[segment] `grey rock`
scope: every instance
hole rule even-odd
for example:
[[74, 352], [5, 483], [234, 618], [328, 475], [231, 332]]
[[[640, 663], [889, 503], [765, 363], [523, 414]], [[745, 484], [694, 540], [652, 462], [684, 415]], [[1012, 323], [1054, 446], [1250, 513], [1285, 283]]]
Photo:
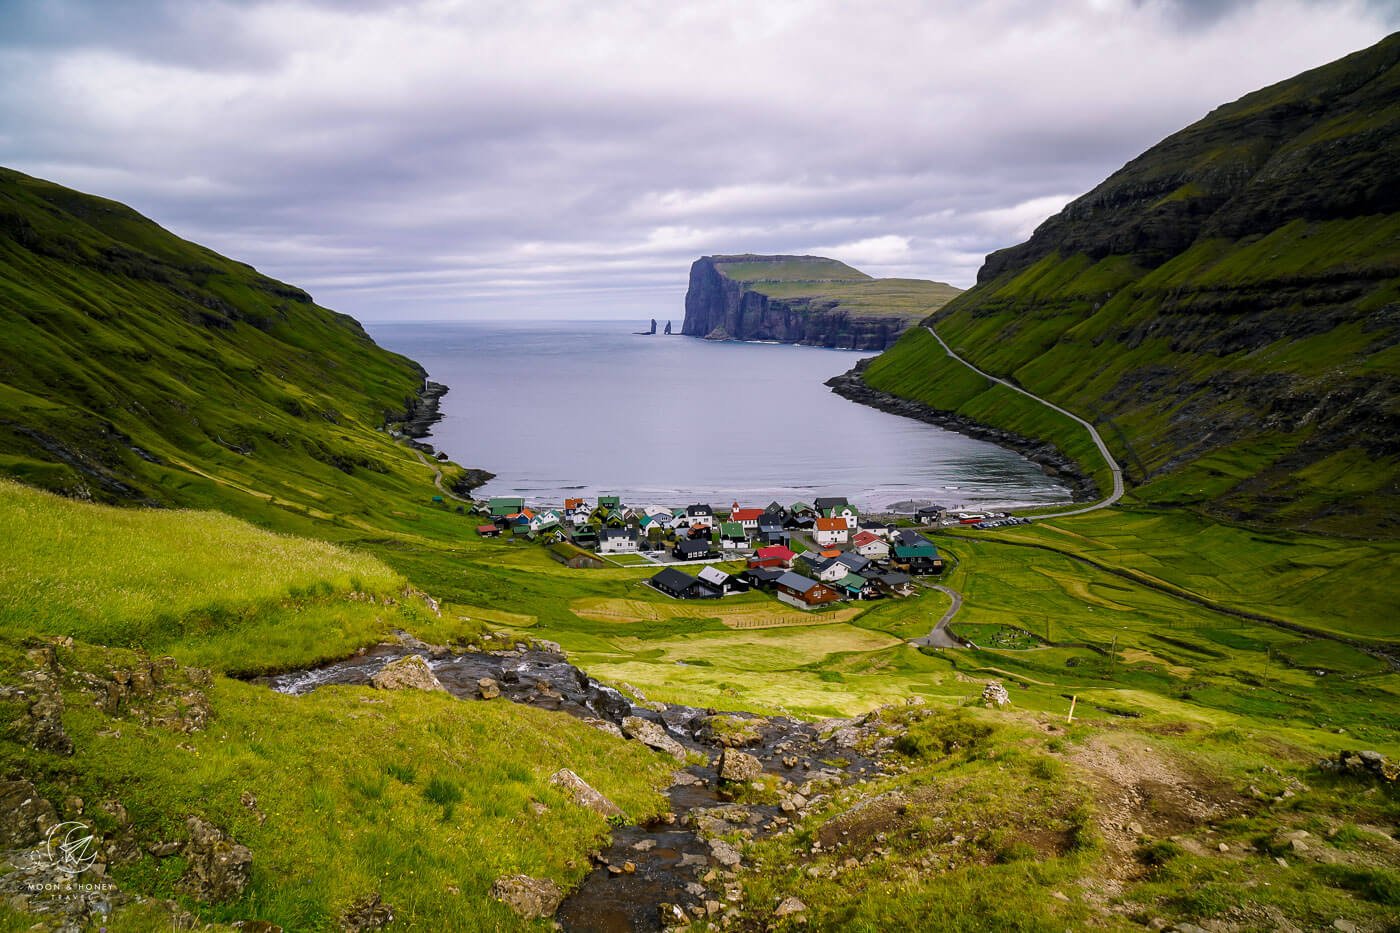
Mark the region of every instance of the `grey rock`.
[[491, 889], [491, 896], [507, 905], [521, 918], [531, 920], [553, 916], [564, 897], [563, 892], [555, 882], [547, 879], [539, 879], [520, 874], [498, 878]]
[[624, 811], [569, 769], [561, 769], [549, 777], [549, 784], [559, 788], [574, 802], [607, 818], [622, 817]]
[[186, 822], [191, 836], [184, 849], [188, 867], [182, 879], [182, 887], [199, 900], [218, 903], [240, 895], [249, 882], [253, 857], [248, 848], [227, 838], [223, 831], [196, 816], [191, 816]]
[[667, 733], [663, 727], [655, 723], [637, 716], [630, 716], [623, 719], [621, 726], [623, 734], [661, 752], [670, 755], [678, 761], [684, 761], [686, 756], [685, 748]]
[[419, 655], [409, 655], [391, 662], [371, 678], [371, 683], [375, 688], [388, 690], [401, 689], [413, 689], [437, 692], [445, 692], [445, 688], [432, 672], [427, 663]]

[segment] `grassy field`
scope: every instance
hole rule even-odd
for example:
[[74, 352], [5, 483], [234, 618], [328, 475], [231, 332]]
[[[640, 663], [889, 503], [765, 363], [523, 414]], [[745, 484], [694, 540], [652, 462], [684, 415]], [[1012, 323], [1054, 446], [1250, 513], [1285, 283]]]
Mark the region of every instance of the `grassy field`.
[[783, 257], [781, 261], [759, 261], [751, 257], [718, 258], [714, 266], [724, 276], [768, 297], [823, 308], [839, 307], [862, 316], [888, 316], [917, 320], [933, 313], [962, 291], [945, 283], [914, 279], [875, 279], [838, 261], [814, 257]]

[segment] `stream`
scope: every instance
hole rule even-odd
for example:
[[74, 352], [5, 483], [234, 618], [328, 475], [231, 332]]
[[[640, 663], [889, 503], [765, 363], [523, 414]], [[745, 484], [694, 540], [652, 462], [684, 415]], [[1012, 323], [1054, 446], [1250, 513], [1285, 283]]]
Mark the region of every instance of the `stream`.
[[[592, 680], [559, 652], [522, 646], [499, 652], [449, 652], [417, 644], [408, 636], [404, 645], [380, 645], [347, 659], [316, 668], [259, 678], [259, 682], [285, 694], [300, 695], [325, 685], [366, 685], [388, 663], [411, 654], [422, 656], [443, 686], [457, 699], [479, 701], [479, 679], [495, 679], [504, 699], [620, 726], [626, 717], [637, 716], [661, 726], [681, 747], [704, 756], [706, 764], [679, 767], [667, 794], [672, 812], [651, 823], [615, 828], [609, 845], [594, 857], [595, 867], [563, 901], [554, 917], [564, 930], [616, 933], [659, 930], [707, 917], [718, 920], [739, 895], [735, 874], [740, 854], [714, 836], [735, 833], [756, 840], [782, 831], [835, 788], [881, 774], [877, 761], [854, 752], [858, 722], [849, 719], [815, 723], [655, 703], [633, 702], [617, 690]], [[730, 717], [724, 740], [759, 760], [764, 771], [781, 777], [780, 803], [737, 803], [729, 800], [716, 772], [723, 743], [714, 735], [715, 715]]]

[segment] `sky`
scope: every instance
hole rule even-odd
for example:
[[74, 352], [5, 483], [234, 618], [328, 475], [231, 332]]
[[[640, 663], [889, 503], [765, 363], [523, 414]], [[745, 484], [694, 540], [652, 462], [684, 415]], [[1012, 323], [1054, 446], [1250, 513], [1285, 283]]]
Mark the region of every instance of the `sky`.
[[689, 264], [700, 255], [741, 252], [815, 254], [840, 259], [874, 275], [930, 278], [969, 287], [986, 253], [1024, 240], [1039, 223], [1149, 146], [1225, 102], [1372, 44], [1400, 27], [1400, 0], [1065, 0], [945, 0], [682, 2], [678, 0], [489, 0], [136, 1], [132, 0], [0, 0], [0, 164], [126, 203], [178, 234], [309, 290], [320, 303], [365, 320], [681, 317]]

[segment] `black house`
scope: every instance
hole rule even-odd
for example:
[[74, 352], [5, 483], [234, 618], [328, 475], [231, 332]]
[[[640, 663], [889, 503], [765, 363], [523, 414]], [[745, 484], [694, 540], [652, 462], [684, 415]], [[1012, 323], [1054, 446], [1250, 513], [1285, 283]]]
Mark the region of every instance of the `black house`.
[[650, 586], [675, 598], [685, 599], [696, 598], [711, 598], [717, 595], [695, 577], [673, 568], [666, 568], [648, 580]]
[[750, 586], [765, 589], [771, 589], [779, 578], [788, 571], [778, 568], [771, 568], [759, 567], [749, 569], [741, 573], [740, 577], [750, 584]]
[[680, 540], [672, 550], [673, 556], [679, 560], [695, 560], [706, 559], [716, 556], [709, 536], [701, 538]]
[[819, 497], [814, 500], [814, 505], [819, 513], [825, 514], [831, 509], [839, 509], [847, 507], [849, 503], [846, 497]]

